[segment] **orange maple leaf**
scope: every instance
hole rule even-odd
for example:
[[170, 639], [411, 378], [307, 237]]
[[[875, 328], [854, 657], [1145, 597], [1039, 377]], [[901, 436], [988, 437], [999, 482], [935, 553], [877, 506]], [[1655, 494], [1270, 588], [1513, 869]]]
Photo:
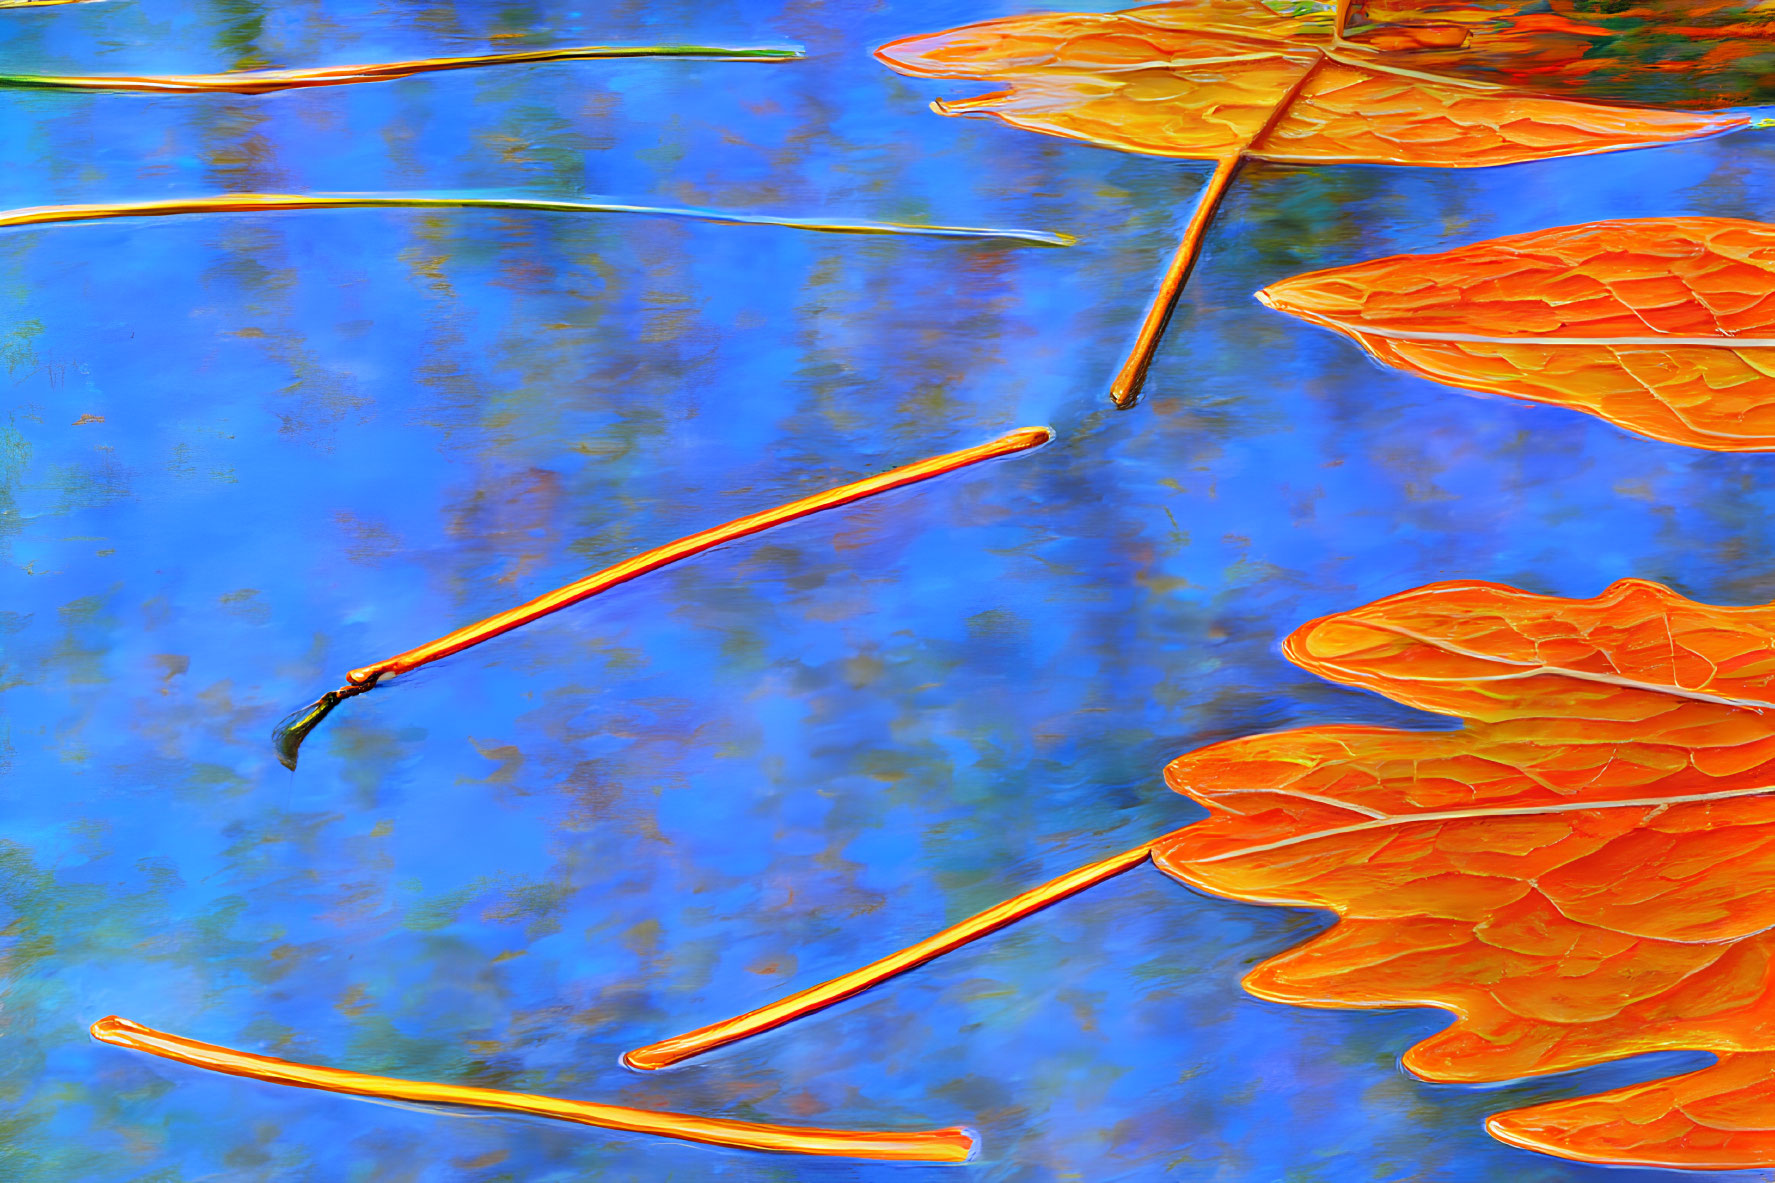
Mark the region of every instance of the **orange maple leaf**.
[[1505, 1142], [1577, 1160], [1704, 1169], [1775, 1166], [1775, 607], [1727, 608], [1695, 603], [1655, 583], [1625, 579], [1592, 600], [1566, 600], [1473, 581], [1433, 585], [1309, 623], [1287, 640], [1286, 656], [1317, 674], [1466, 722], [1458, 732], [1330, 725], [1240, 739], [1186, 754], [1166, 769], [1167, 783], [1209, 809], [1209, 819], [1041, 885], [876, 963], [742, 1015], [630, 1052], [633, 1068], [660, 1068], [822, 1009], [1147, 860], [1194, 888], [1241, 901], [1332, 909], [1339, 921], [1320, 936], [1257, 967], [1244, 984], [1264, 999], [1320, 1007], [1435, 1006], [1456, 1014], [1451, 1026], [1405, 1053], [1405, 1066], [1427, 1080], [1493, 1083], [1577, 1068], [1654, 1050], [1711, 1050], [1720, 1063], [1696, 1073], [1495, 1115], [1487, 1128]]
[[1655, 583], [1625, 579], [1592, 600], [1570, 601], [1483, 583], [1441, 583], [1308, 623], [1286, 642], [1287, 657], [1319, 675], [1467, 721], [1460, 732], [1415, 732], [1365, 727], [1320, 727], [1230, 741], [1186, 755], [1167, 768], [1167, 783], [1209, 808], [1212, 817], [1155, 843], [1154, 863], [1193, 887], [1238, 900], [1332, 908], [1340, 917], [1333, 929], [1253, 970], [1244, 984], [1261, 998], [1317, 1007], [1440, 1006], [1457, 1014], [1454, 1024], [1406, 1052], [1405, 1067], [1426, 1080], [1492, 1082], [1572, 1069], [1658, 1049], [1702, 1049], [1722, 1054], [1719, 1066], [1676, 1078], [1493, 1116], [1489, 1131], [1508, 1142], [1572, 1158], [1620, 1164], [1718, 1168], [1775, 1165], [1775, 758], [1775, 607], [1726, 608], [1694, 603]]
[[1481, 83], [1447, 79], [1384, 64], [1373, 49], [1343, 39], [1339, 12], [1324, 4], [1266, 5], [1252, 0], [1201, 0], [1157, 5], [1111, 14], [1051, 14], [1008, 18], [890, 42], [876, 54], [894, 69], [912, 75], [1007, 82], [1010, 88], [973, 99], [933, 103], [940, 114], [992, 116], [1015, 126], [1133, 152], [1217, 162], [1128, 360], [1111, 387], [1117, 406], [1131, 405], [1220, 198], [1243, 159], [1312, 164], [1359, 163], [1451, 167], [1489, 166], [1665, 143], [1747, 126], [1745, 117], [1592, 104], [1524, 94]]
[[1650, 438], [1718, 451], [1775, 451], [1775, 227], [1750, 221], [1694, 217], [1610, 221], [1511, 236], [1432, 255], [1405, 255], [1293, 277], [1256, 293], [1264, 304], [1343, 333], [1383, 363], [1441, 383], [1582, 410]]

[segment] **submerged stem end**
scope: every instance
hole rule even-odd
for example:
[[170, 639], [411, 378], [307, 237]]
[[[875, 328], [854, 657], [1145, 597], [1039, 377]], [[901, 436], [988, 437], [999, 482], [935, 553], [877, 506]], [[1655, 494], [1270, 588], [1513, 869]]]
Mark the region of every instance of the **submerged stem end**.
[[280, 762], [285, 768], [294, 771], [297, 766], [299, 748], [308, 735], [325, 719], [346, 695], [339, 691], [329, 691], [312, 704], [293, 712], [283, 720], [273, 732], [272, 740]]

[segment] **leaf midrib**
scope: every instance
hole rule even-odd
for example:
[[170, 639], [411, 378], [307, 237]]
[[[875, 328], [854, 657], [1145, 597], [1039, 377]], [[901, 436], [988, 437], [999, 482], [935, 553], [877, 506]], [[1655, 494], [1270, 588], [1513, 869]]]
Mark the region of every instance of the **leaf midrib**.
[[1509, 336], [1492, 336], [1481, 334], [1385, 328], [1340, 320], [1313, 311], [1312, 316], [1319, 324], [1353, 335], [1372, 336], [1398, 340], [1504, 345], [1625, 346], [1692, 346], [1722, 348], [1775, 348], [1775, 337], [1734, 337], [1728, 334], [1697, 337], [1661, 335], [1610, 337], [1579, 337], [1527, 335]]
[[[1757, 796], [1775, 792], [1775, 785], [1760, 785], [1742, 789], [1722, 790], [1706, 793], [1644, 798], [1595, 801], [1562, 802], [1537, 806], [1493, 807], [1388, 815], [1368, 821], [1306, 833], [1214, 855], [1183, 860], [1192, 865], [1202, 865], [1255, 855], [1317, 840], [1411, 824], [1513, 816], [1531, 816], [1621, 808], [1657, 808]], [[1282, 796], [1291, 796], [1285, 788], [1270, 791]]]
[[[1455, 655], [1517, 668], [1521, 672], [1507, 677], [1487, 678], [1466, 677], [1397, 679], [1401, 681], [1436, 682], [1458, 682], [1512, 680], [1542, 675], [1570, 677], [1579, 680], [1669, 695], [1676, 697], [1762, 712], [1775, 709], [1775, 702], [1717, 695], [1671, 683], [1657, 683], [1536, 662], [1514, 660], [1467, 648], [1447, 640], [1433, 637], [1387, 622], [1355, 617], [1353, 622], [1376, 631], [1392, 634]], [[1316, 661], [1324, 668], [1356, 673], [1330, 661]]]

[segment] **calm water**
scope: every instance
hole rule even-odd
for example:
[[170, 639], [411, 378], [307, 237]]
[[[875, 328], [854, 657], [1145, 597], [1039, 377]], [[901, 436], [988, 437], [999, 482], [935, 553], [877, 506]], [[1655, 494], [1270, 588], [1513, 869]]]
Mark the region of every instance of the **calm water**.
[[[1611, 1174], [1490, 1142], [1483, 1114], [1702, 1063], [1681, 1054], [1510, 1088], [1431, 1087], [1401, 1074], [1397, 1054], [1447, 1021], [1440, 1013], [1302, 1011], [1244, 997], [1240, 974], [1325, 924], [1322, 915], [1201, 898], [1145, 868], [820, 1016], [653, 1076], [625, 1071], [618, 1054], [854, 967], [1024, 887], [1198, 817], [1158, 776], [1174, 754], [1238, 733], [1331, 721], [1444, 724], [1287, 666], [1276, 641], [1303, 620], [1435, 579], [1473, 576], [1576, 597], [1633, 574], [1732, 605], [1775, 599], [1775, 459], [1685, 452], [1562, 410], [1473, 397], [1373, 366], [1345, 341], [1259, 307], [1248, 293], [1298, 271], [1602, 217], [1681, 213], [1768, 216], [1775, 133], [1482, 172], [1251, 167], [1237, 183], [1138, 409], [1113, 413], [1103, 395], [1207, 166], [1137, 158], [926, 111], [928, 99], [981, 88], [898, 79], [867, 56], [882, 41], [1022, 7], [905, 2], [404, 4], [111, 3], [0, 14], [0, 69], [49, 73], [191, 71], [406, 58], [537, 44], [686, 42], [805, 45], [804, 63], [577, 62], [250, 98], [0, 92], [0, 207], [255, 190], [500, 190], [768, 212], [1066, 229], [1082, 241], [1065, 251], [567, 215], [376, 211], [220, 216], [0, 231], [0, 801], [0, 1178], [31, 1181], [318, 1180], [1595, 1180]], [[215, 1076], [89, 1041], [86, 1025], [110, 1012], [209, 1041], [368, 1071], [795, 1124], [980, 1130], [984, 1154], [971, 1168], [848, 1164], [728, 1152], [551, 1123], [442, 1116]], [[277, 718], [362, 665], [688, 530], [1032, 422], [1060, 432], [1050, 447], [745, 541], [632, 585], [340, 708], [286, 774], [267, 742]]]

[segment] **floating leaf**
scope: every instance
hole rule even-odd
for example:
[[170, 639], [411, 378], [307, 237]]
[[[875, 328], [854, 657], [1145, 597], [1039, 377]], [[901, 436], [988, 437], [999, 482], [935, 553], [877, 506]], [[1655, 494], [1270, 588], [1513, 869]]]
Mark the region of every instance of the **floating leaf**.
[[973, 99], [935, 102], [934, 110], [950, 115], [989, 115], [1012, 125], [1131, 152], [1219, 162], [1111, 394], [1119, 406], [1133, 403], [1173, 303], [1193, 264], [1212, 213], [1241, 159], [1315, 164], [1356, 163], [1451, 167], [1498, 165], [1672, 142], [1746, 126], [1745, 117], [1608, 106], [1542, 97], [1390, 67], [1337, 36], [1337, 18], [1330, 6], [1304, 2], [1280, 12], [1254, 0], [1204, 0], [1200, 3], [1163, 4], [1112, 14], [1056, 14], [1009, 18], [891, 42], [877, 51], [881, 60], [905, 74], [1009, 83], [1009, 88]]
[[1669, 1079], [1499, 1114], [1487, 1126], [1496, 1137], [1529, 1148], [1583, 1161], [1696, 1168], [1775, 1167], [1775, 607], [1725, 608], [1694, 603], [1655, 583], [1625, 579], [1592, 600], [1564, 600], [1487, 583], [1440, 583], [1307, 624], [1288, 640], [1284, 653], [1309, 671], [1466, 722], [1457, 732], [1332, 725], [1236, 740], [1185, 755], [1166, 770], [1166, 781], [1210, 810], [1210, 819], [1052, 881], [861, 970], [742, 1016], [629, 1053], [631, 1067], [660, 1067], [810, 1013], [1151, 859], [1187, 885], [1240, 901], [1333, 909], [1339, 922], [1318, 937], [1257, 967], [1245, 985], [1264, 999], [1320, 1007], [1438, 1006], [1457, 1015], [1450, 1027], [1406, 1052], [1405, 1066], [1427, 1080], [1496, 1083], [1603, 1063], [1647, 1051], [1715, 1051], [1718, 1066]]
[[1345, 38], [1378, 52], [1378, 60], [1392, 66], [1495, 83], [1526, 90], [1610, 101], [1707, 106], [1757, 105], [1775, 101], [1775, 19], [1768, 5], [1757, 0], [1695, 0], [1657, 5], [1533, 0], [1372, 0], [1354, 5]]
[[1300, 276], [1265, 287], [1256, 297], [1269, 306], [1346, 334], [1382, 363], [1446, 384], [1583, 410], [1653, 439], [1720, 451], [1775, 451], [1775, 226], [1712, 217], [1617, 220], [1512, 236], [1433, 255], [1404, 255]]
[[1457, 1014], [1451, 1026], [1406, 1052], [1404, 1066], [1431, 1081], [1494, 1082], [1578, 1068], [1652, 1050], [1697, 1049], [1721, 1053], [1721, 1065], [1675, 1079], [1497, 1115], [1487, 1127], [1503, 1140], [1568, 1157], [1623, 1164], [1716, 1168], [1775, 1165], [1775, 765], [1775, 607], [1724, 608], [1694, 603], [1657, 584], [1626, 579], [1592, 600], [1569, 601], [1482, 583], [1437, 584], [1304, 625], [1284, 646], [1289, 659], [1321, 676], [1467, 721], [1461, 732], [1411, 732], [1368, 727], [1320, 727], [1219, 743], [1173, 762], [1166, 781], [1210, 809], [1212, 817], [1155, 843], [1154, 863], [1193, 887], [1239, 900], [1330, 908], [1340, 917], [1333, 929], [1253, 970], [1245, 985], [1263, 999], [1324, 1007], [1432, 1005]]
[[1353, 163], [1475, 167], [1629, 148], [1690, 138], [1746, 125], [1744, 117], [1601, 105], [1520, 94], [1488, 85], [1402, 73], [1336, 46], [1330, 16], [1281, 16], [1262, 5], [1212, 0], [1201, 4], [1167, 4], [1103, 15], [1068, 14], [1016, 17], [888, 43], [877, 52], [882, 61], [909, 75], [1010, 82], [1011, 89], [978, 98], [932, 104], [941, 114], [993, 116], [1011, 124], [1128, 151], [1190, 159], [1217, 159], [1232, 151], [1257, 159], [1297, 163]]
[[[510, 64], [529, 64], [576, 60], [653, 57], [767, 61], [795, 60], [804, 56], [801, 50], [788, 48], [731, 48], [685, 45], [659, 46], [585, 46], [515, 51], [481, 55], [309, 68], [242, 71], [201, 75], [64, 76], [0, 74], [0, 87], [154, 93], [206, 93], [263, 94], [292, 89], [392, 80], [423, 73]], [[24, 0], [32, 7], [47, 0]]]

